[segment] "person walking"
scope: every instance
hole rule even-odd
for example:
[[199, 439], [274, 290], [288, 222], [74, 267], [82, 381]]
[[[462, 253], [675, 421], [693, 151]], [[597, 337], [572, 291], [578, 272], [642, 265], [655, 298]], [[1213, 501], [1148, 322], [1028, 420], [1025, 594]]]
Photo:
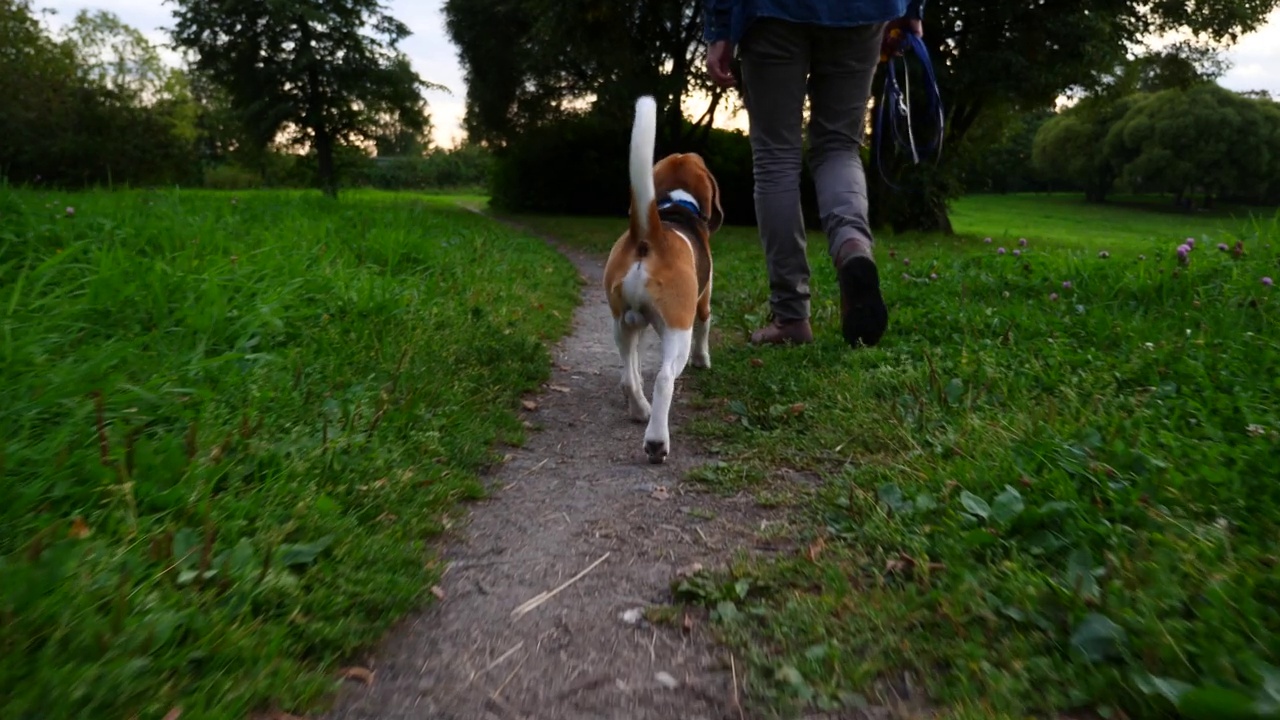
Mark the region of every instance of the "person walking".
[[[804, 100], [811, 102], [808, 129], [811, 168], [819, 212], [840, 289], [842, 336], [852, 347], [877, 345], [888, 326], [888, 312], [882, 299], [869, 224], [867, 186], [860, 154], [868, 97], [882, 51], [893, 52], [886, 42], [892, 29], [922, 36], [923, 0], [704, 0], [703, 13], [708, 69], [712, 80], [721, 87], [739, 87], [748, 116], [754, 173], [754, 202], [770, 288], [771, 322], [751, 335], [753, 344], [809, 343], [814, 339], [810, 321], [810, 270], [800, 196]], [[735, 76], [733, 63], [736, 47], [741, 78]]]

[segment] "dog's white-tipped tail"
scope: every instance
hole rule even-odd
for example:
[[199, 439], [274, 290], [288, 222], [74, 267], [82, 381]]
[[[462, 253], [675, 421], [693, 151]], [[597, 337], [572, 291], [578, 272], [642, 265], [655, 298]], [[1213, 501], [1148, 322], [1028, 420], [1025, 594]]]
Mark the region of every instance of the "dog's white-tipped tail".
[[642, 257], [647, 254], [650, 235], [659, 225], [657, 213], [653, 172], [657, 118], [656, 102], [652, 96], [641, 96], [636, 103], [636, 110], [631, 139], [629, 164], [632, 201], [630, 232], [632, 241], [637, 244], [637, 253]]

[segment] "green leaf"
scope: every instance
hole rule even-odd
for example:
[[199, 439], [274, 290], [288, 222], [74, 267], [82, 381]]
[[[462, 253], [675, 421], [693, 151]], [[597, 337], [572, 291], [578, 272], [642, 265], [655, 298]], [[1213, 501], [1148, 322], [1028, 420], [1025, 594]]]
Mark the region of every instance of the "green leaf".
[[790, 665], [783, 665], [777, 671], [777, 675], [778, 679], [790, 686], [798, 688], [806, 684], [803, 676], [798, 669]]
[[960, 501], [965, 510], [971, 514], [984, 519], [988, 519], [991, 513], [991, 509], [987, 502], [981, 498], [965, 490], [960, 494]]
[[1007, 484], [1004, 490], [995, 498], [991, 509], [992, 517], [997, 523], [1006, 524], [1022, 513], [1025, 507], [1023, 500], [1017, 490]]
[[937, 503], [932, 494], [926, 491], [919, 494], [914, 501], [914, 510], [921, 512], [931, 510], [937, 507]]
[[1079, 547], [1072, 551], [1067, 560], [1067, 582], [1074, 592], [1085, 598], [1096, 598], [1099, 590], [1093, 571], [1093, 561], [1090, 551], [1085, 547]]
[[312, 543], [304, 544], [288, 544], [280, 546], [277, 557], [277, 562], [285, 566], [306, 565], [312, 563], [322, 551], [326, 549], [333, 541], [333, 536], [330, 535]]
[[322, 494], [315, 499], [314, 508], [317, 513], [327, 515], [337, 514], [341, 508], [337, 501], [327, 494]]
[[880, 486], [877, 492], [879, 500], [883, 503], [893, 512], [897, 514], [904, 514], [909, 513], [912, 508], [911, 502], [905, 499], [904, 495], [901, 489], [898, 485], [891, 483], [887, 483]]
[[172, 543], [173, 554], [179, 568], [186, 568], [196, 563], [199, 559], [198, 549], [202, 542], [199, 532], [191, 528], [182, 528], [175, 533]]
[[963, 397], [965, 391], [963, 381], [959, 378], [952, 378], [947, 384], [945, 388], [946, 397], [949, 404], [954, 405]]
[[1071, 645], [1083, 654], [1089, 662], [1100, 662], [1116, 656], [1127, 641], [1127, 635], [1123, 628], [1099, 613], [1090, 613], [1081, 622], [1072, 634]]
[[1158, 696], [1163, 697], [1176, 707], [1183, 694], [1193, 689], [1192, 685], [1175, 679], [1158, 677], [1145, 673], [1134, 673], [1133, 678], [1135, 683], [1142, 692], [1150, 696]]
[[724, 600], [718, 603], [713, 613], [713, 619], [723, 622], [732, 622], [742, 616], [734, 602], [728, 600]]
[[1235, 691], [1216, 687], [1199, 687], [1188, 690], [1181, 695], [1177, 707], [1178, 713], [1191, 720], [1256, 720], [1263, 717], [1253, 699]]

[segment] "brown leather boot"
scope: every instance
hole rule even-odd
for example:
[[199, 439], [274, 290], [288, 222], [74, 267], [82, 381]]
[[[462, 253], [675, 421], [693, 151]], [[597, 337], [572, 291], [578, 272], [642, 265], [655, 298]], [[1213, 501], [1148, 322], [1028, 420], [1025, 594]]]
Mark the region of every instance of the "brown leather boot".
[[757, 345], [807, 344], [813, 342], [813, 336], [810, 324], [807, 319], [784, 321], [774, 319], [768, 325], [753, 332], [750, 339], [751, 343]]

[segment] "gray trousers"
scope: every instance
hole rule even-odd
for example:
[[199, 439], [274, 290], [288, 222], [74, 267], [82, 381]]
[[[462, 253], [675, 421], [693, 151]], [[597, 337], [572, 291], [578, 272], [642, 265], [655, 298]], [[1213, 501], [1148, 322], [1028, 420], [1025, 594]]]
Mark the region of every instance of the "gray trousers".
[[865, 116], [885, 23], [848, 28], [830, 28], [796, 24], [770, 18], [754, 21], [740, 44], [741, 86], [748, 117], [754, 169], [754, 199], [760, 237], [765, 251], [773, 315], [779, 321], [807, 319], [810, 313], [809, 269], [800, 198], [804, 101], [807, 95], [810, 106], [808, 129], [810, 161], [820, 215], [832, 260], [848, 240], [856, 242], [844, 251], [870, 256], [873, 240], [869, 225], [866, 180], [859, 152], [864, 133]]

